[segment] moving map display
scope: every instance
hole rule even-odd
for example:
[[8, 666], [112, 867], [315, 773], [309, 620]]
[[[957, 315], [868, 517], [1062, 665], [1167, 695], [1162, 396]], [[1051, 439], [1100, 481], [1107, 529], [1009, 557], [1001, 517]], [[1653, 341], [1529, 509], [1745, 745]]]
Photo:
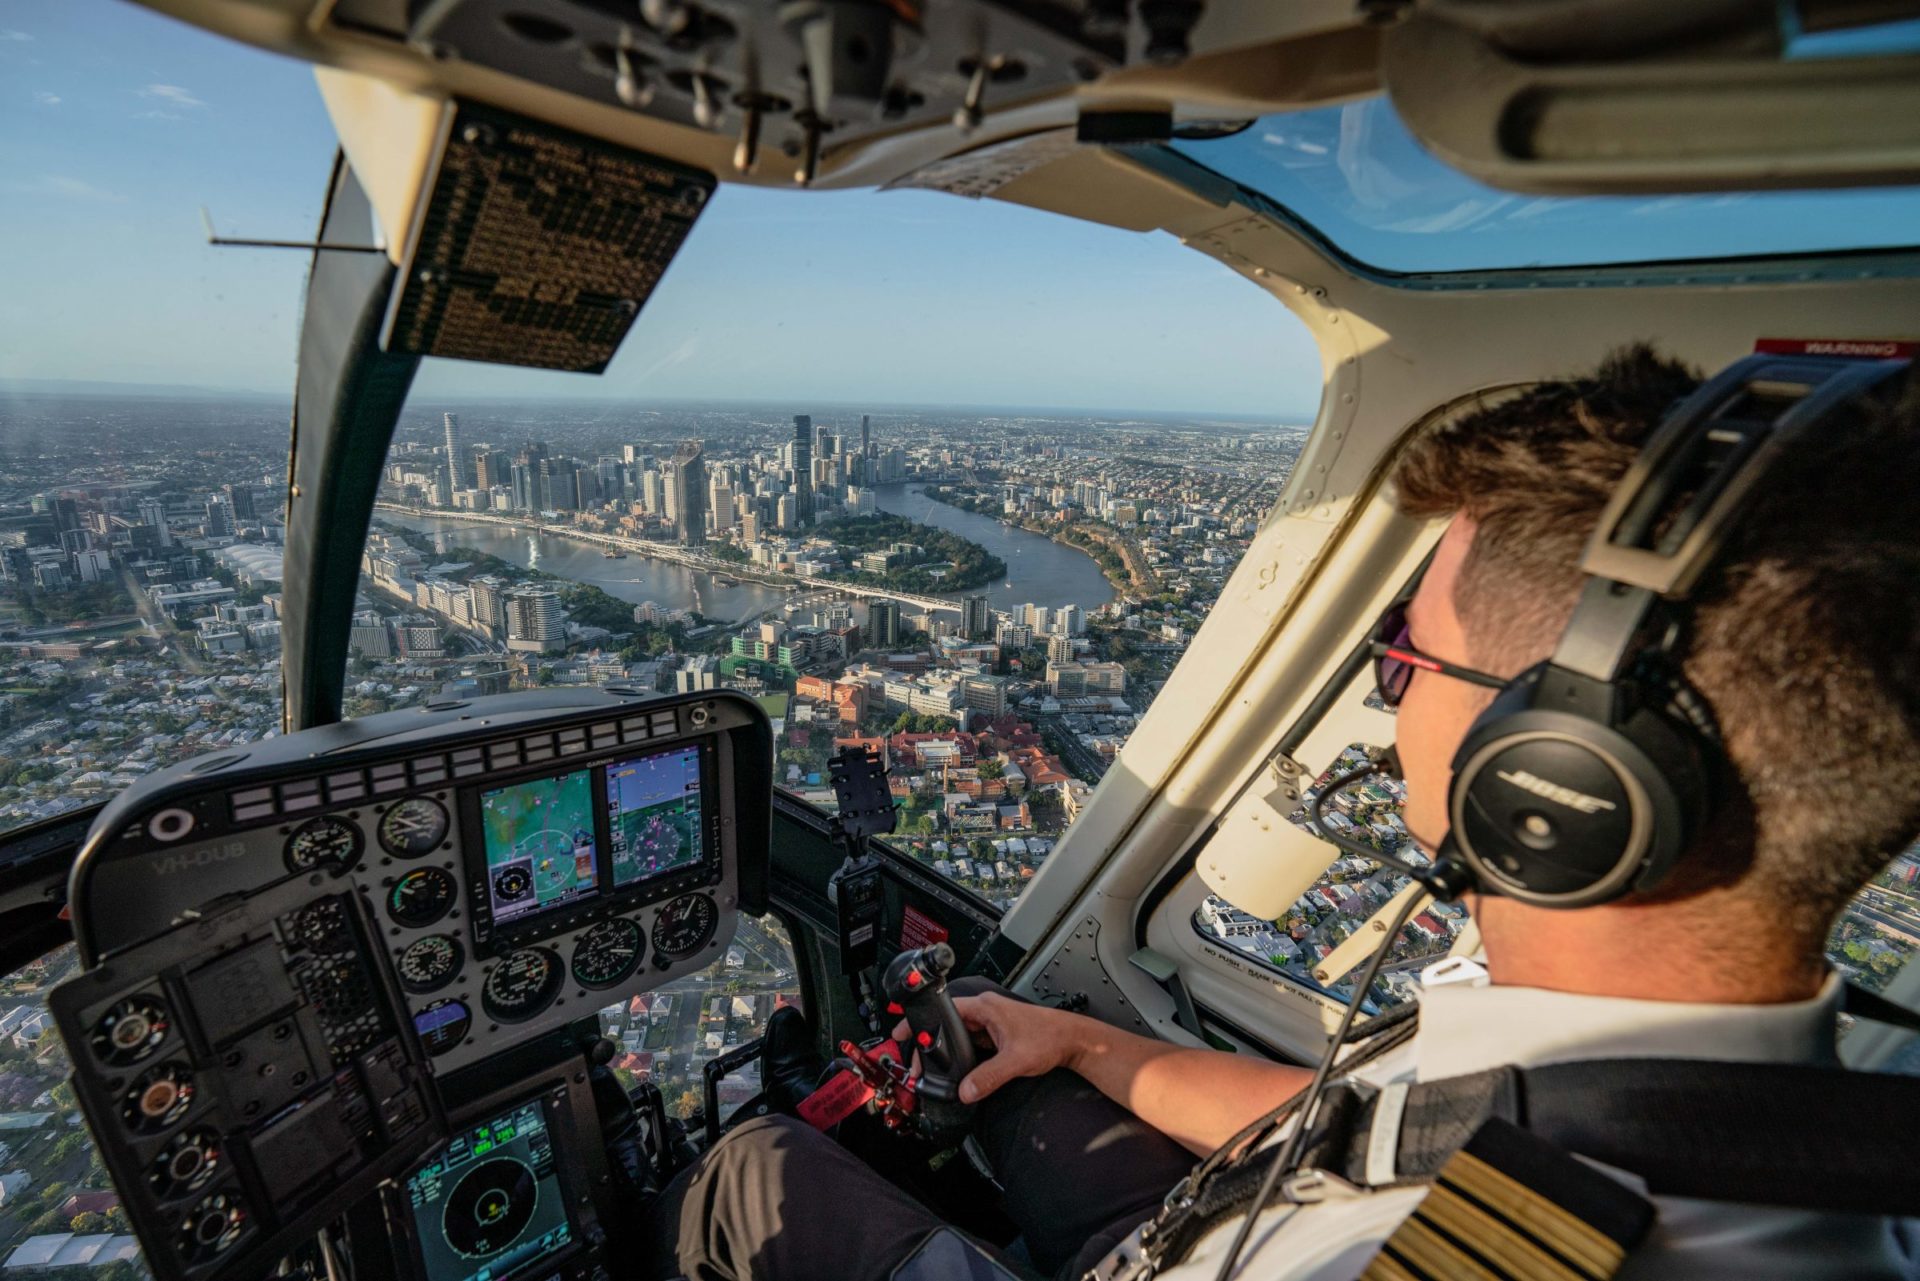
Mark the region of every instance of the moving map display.
[[494, 923], [504, 924], [582, 900], [598, 890], [591, 772], [583, 770], [557, 777], [534, 780], [482, 793], [481, 810], [488, 888]]
[[424, 1273], [432, 1281], [500, 1281], [521, 1268], [563, 1250], [573, 1240], [573, 1230], [557, 1175], [551, 1138], [540, 1102], [530, 1101], [486, 1122], [455, 1134], [444, 1152], [415, 1171], [405, 1183]]
[[698, 864], [704, 855], [700, 778], [700, 754], [698, 748], [685, 748], [608, 765], [606, 775], [613, 885], [616, 889]]

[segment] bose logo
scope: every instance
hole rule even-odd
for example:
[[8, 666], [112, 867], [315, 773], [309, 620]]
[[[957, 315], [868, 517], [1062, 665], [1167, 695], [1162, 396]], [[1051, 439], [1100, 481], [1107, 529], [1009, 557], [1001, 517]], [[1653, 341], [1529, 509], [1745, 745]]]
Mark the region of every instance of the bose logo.
[[1538, 777], [1528, 771], [1497, 771], [1497, 777], [1538, 797], [1588, 814], [1618, 808], [1611, 802], [1588, 795]]

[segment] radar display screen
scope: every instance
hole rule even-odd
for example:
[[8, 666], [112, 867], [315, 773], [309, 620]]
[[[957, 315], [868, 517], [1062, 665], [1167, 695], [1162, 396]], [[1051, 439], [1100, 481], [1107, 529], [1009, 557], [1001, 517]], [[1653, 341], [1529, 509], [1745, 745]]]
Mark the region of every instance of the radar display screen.
[[590, 771], [582, 770], [570, 774], [534, 780], [484, 792], [480, 803], [488, 890], [494, 924], [504, 925], [587, 899], [598, 891], [593, 793]]
[[698, 864], [704, 855], [699, 748], [692, 747], [610, 764], [606, 772], [613, 887], [618, 889]]
[[424, 1272], [429, 1281], [498, 1281], [569, 1247], [575, 1235], [559, 1181], [551, 1137], [540, 1101], [528, 1101], [489, 1121], [457, 1132], [443, 1152], [416, 1170], [404, 1183]]

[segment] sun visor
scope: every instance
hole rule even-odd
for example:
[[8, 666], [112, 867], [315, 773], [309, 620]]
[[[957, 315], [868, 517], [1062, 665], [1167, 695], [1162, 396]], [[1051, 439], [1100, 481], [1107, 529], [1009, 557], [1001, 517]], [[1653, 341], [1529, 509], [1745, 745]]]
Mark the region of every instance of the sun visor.
[[1441, 0], [1388, 31], [1380, 71], [1395, 110], [1415, 137], [1441, 160], [1484, 183], [1505, 190], [1551, 194], [1671, 193], [1903, 184], [1920, 180], [1920, 57], [1878, 52], [1871, 38], [1860, 40], [1860, 56], [1801, 56], [1776, 32], [1776, 5], [1740, 1], [1692, 6], [1641, 0], [1599, 5], [1530, 0], [1495, 5], [1479, 0]]
[[345, 156], [373, 208], [383, 247], [397, 266], [404, 250], [403, 233], [410, 227], [450, 104], [437, 98], [405, 92], [383, 79], [325, 66], [314, 67], [315, 79]]

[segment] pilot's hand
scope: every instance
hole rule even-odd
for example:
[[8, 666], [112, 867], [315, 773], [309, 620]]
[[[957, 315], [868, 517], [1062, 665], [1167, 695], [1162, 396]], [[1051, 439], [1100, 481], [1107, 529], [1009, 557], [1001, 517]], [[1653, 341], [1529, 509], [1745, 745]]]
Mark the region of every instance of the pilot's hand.
[[1083, 1041], [1083, 1016], [990, 993], [955, 998], [955, 1007], [967, 1026], [990, 1042], [994, 1052], [981, 1060], [959, 1086], [960, 1102], [975, 1104], [1009, 1081], [1021, 1077], [1042, 1075], [1058, 1067], [1072, 1067]]

